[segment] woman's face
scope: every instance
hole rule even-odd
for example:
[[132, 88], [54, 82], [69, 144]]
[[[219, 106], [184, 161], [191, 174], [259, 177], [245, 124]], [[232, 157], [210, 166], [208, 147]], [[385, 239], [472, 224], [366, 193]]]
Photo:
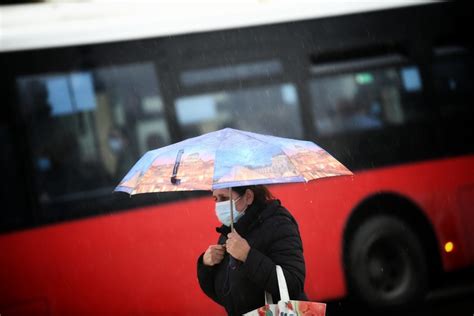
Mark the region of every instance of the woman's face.
[[[250, 190], [247, 190], [244, 194], [243, 196], [239, 196], [237, 192], [231, 190], [232, 198], [235, 202], [236, 209], [239, 213], [240, 212], [248, 207], [247, 206], [252, 203], [250, 202], [249, 204], [248, 197], [248, 193], [246, 193]], [[218, 189], [213, 191], [213, 197], [216, 203], [219, 202], [228, 201], [229, 199], [229, 189]]]

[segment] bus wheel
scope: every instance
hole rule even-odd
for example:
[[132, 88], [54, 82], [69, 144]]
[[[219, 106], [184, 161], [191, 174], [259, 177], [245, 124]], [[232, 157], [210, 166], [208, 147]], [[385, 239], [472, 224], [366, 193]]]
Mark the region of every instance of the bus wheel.
[[347, 266], [348, 285], [351, 293], [368, 305], [375, 308], [401, 307], [406, 306], [422, 298], [426, 292], [428, 285], [428, 270], [426, 257], [420, 240], [409, 225], [397, 218], [385, 215], [381, 215], [366, 220], [357, 228], [349, 241], [348, 249]]

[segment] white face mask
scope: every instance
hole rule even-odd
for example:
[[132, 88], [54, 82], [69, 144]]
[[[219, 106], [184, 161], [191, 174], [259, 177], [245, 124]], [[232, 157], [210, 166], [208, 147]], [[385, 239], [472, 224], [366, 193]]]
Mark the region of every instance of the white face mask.
[[223, 224], [227, 226], [230, 226], [231, 222], [231, 218], [230, 211], [231, 207], [230, 203], [233, 203], [233, 213], [234, 223], [236, 223], [244, 214], [246, 209], [245, 209], [240, 212], [239, 213], [236, 209], [235, 201], [236, 203], [241, 197], [241, 196], [235, 200], [224, 201], [220, 202], [216, 202], [215, 209], [216, 215], [219, 221]]

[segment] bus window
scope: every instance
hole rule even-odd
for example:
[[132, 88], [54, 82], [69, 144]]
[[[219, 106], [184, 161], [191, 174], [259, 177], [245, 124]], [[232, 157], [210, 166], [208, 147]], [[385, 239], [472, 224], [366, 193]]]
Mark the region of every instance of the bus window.
[[[375, 129], [381, 129], [385, 126], [398, 125], [423, 115], [423, 108], [419, 106], [421, 102], [421, 92], [423, 88], [419, 71], [415, 65], [395, 66], [381, 66], [380, 59], [376, 62], [359, 62], [357, 66], [373, 66], [372, 68], [354, 67], [350, 70], [352, 63], [344, 63], [345, 70], [338, 65], [318, 67], [311, 69], [314, 77], [309, 83], [315, 127], [320, 135], [328, 135], [347, 132]], [[336, 73], [330, 73], [330, 69], [337, 70]]]
[[471, 103], [474, 97], [472, 88], [474, 84], [472, 73], [473, 68], [472, 61], [467, 50], [460, 47], [441, 47], [434, 50], [433, 75], [436, 98], [440, 105], [440, 114], [444, 117], [463, 113], [467, 114], [472, 113], [472, 107]]
[[152, 63], [133, 64], [100, 68], [84, 71], [47, 74], [38, 74], [19, 77], [17, 81], [19, 100], [28, 119], [30, 136], [40, 202], [44, 205], [56, 202], [64, 202], [110, 194], [113, 188], [143, 153], [149, 149], [159, 147], [169, 143], [170, 139], [164, 117], [162, 100], [158, 87], [158, 80]]
[[189, 137], [226, 127], [230, 127], [260, 133], [293, 138], [302, 138], [302, 132], [296, 88], [292, 83], [281, 84], [249, 88], [237, 90], [228, 90], [178, 98], [175, 103], [178, 122], [181, 125], [184, 137]]

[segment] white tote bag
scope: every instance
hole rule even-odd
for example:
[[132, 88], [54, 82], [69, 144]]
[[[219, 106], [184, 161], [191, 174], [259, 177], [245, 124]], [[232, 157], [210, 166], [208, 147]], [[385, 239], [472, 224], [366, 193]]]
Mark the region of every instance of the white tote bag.
[[285, 277], [281, 266], [277, 265], [276, 268], [279, 291], [281, 300], [276, 304], [274, 304], [270, 293], [265, 292], [265, 305], [254, 310], [244, 314], [244, 316], [317, 316], [325, 316], [326, 308], [326, 304], [316, 302], [300, 301], [292, 300], [290, 299]]

